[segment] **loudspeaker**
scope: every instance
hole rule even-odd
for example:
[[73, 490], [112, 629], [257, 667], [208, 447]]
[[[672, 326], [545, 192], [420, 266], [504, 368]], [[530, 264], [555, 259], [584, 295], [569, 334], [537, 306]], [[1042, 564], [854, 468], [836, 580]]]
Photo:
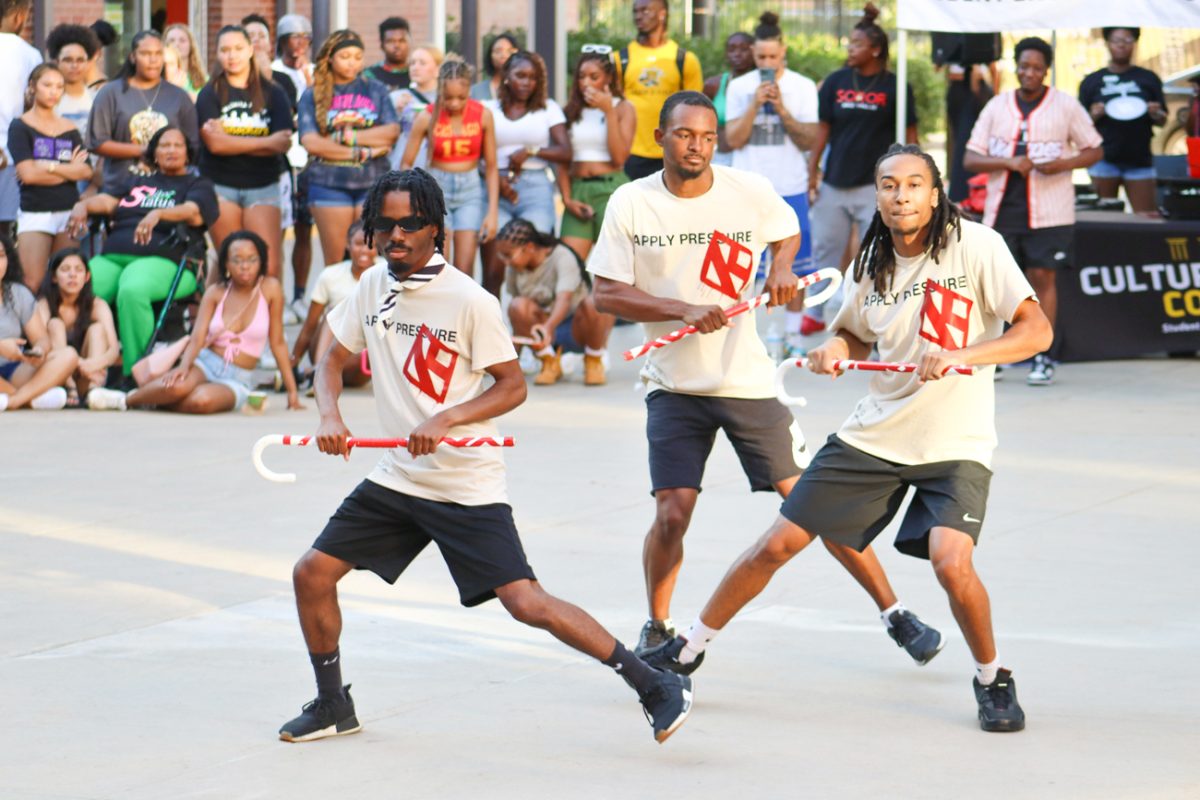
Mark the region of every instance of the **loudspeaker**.
[[940, 66], [949, 63], [955, 63], [965, 65], [990, 63], [999, 60], [1002, 54], [1001, 33], [959, 33], [933, 32], [931, 36], [933, 61]]

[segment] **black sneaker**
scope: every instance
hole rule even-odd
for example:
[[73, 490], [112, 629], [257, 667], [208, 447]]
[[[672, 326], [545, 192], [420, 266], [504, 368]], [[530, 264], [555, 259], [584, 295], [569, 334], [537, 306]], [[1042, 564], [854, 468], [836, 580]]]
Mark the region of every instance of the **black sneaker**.
[[648, 665], [661, 670], [666, 670], [683, 675], [690, 675], [702, 664], [705, 655], [702, 651], [693, 662], [686, 664], [679, 663], [678, 658], [686, 642], [680, 635], [675, 638], [645, 653], [641, 657]]
[[689, 677], [662, 670], [661, 678], [654, 688], [639, 697], [645, 714], [653, 729], [655, 738], [658, 743], [664, 742], [683, 724], [690, 712], [693, 694], [692, 682]]
[[904, 647], [918, 665], [925, 665], [935, 657], [944, 646], [945, 642], [939, 631], [925, 624], [913, 613], [905, 609], [893, 612], [889, 617], [890, 626], [887, 630], [888, 635], [900, 646]]
[[286, 723], [279, 731], [280, 739], [291, 742], [305, 742], [327, 737], [354, 733], [362, 730], [356, 716], [348, 684], [343, 687], [342, 696], [337, 698], [324, 698], [319, 696], [314, 700], [303, 706], [301, 715]]
[[1046, 386], [1051, 385], [1054, 381], [1055, 370], [1056, 366], [1054, 361], [1042, 354], [1037, 354], [1033, 360], [1033, 365], [1027, 377], [1027, 384], [1033, 386]]
[[641, 657], [646, 653], [672, 640], [675, 635], [675, 629], [667, 621], [659, 620], [648, 620], [644, 625], [641, 631], [638, 643], [634, 651], [635, 655]]
[[1023, 730], [1025, 726], [1025, 715], [1017, 700], [1015, 686], [1010, 670], [1000, 668], [994, 681], [986, 686], [981, 685], [977, 678], [972, 681], [979, 708], [978, 713], [981, 729], [990, 732], [1015, 732]]

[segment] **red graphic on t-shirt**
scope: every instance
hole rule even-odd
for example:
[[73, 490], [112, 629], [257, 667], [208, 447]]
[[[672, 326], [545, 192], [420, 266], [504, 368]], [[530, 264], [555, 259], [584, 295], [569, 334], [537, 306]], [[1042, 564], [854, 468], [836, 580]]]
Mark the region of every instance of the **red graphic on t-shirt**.
[[738, 298], [751, 277], [754, 264], [754, 254], [750, 249], [717, 231], [714, 231], [702, 265], [701, 282], [734, 299]]
[[924, 285], [925, 295], [921, 310], [920, 336], [939, 345], [946, 350], [957, 350], [966, 346], [969, 333], [969, 315], [974, 301], [940, 285], [931, 280], [927, 279]]
[[439, 403], [444, 402], [449, 389], [458, 353], [444, 345], [423, 323], [404, 364], [403, 374], [414, 387]]

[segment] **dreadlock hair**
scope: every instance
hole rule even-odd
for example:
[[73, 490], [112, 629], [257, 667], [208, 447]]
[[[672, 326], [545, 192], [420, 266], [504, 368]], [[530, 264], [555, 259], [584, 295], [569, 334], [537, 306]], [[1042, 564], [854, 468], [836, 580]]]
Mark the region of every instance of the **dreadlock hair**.
[[369, 246], [374, 246], [374, 232], [371, 221], [381, 214], [384, 199], [390, 192], [408, 192], [413, 213], [425, 219], [428, 223], [436, 226], [435, 246], [438, 252], [445, 253], [445, 222], [446, 208], [443, 192], [432, 175], [418, 167], [405, 170], [390, 170], [378, 179], [371, 188], [362, 209], [361, 218], [364, 223], [365, 242]]
[[[91, 271], [87, 261], [81, 249], [77, 247], [69, 247], [58, 250], [51, 256], [38, 293], [39, 297], [46, 299], [51, 318], [60, 317], [59, 310], [63, 300], [61, 290], [55, 279], [57, 271], [66, 259], [73, 256], [79, 259], [90, 277]], [[93, 321], [93, 310], [95, 298], [92, 281], [88, 279], [83, 285], [75, 302], [76, 312], [76, 320], [72, 328], [68, 333], [67, 343], [78, 350], [82, 349], [87, 330]]]
[[875, 22], [880, 14], [880, 10], [872, 2], [867, 2], [863, 9], [863, 15], [859, 22], [854, 26], [854, 30], [860, 31], [866, 36], [872, 47], [877, 47], [881, 50], [878, 59], [879, 63], [886, 69], [889, 57], [889, 40], [886, 32]]
[[348, 41], [361, 42], [361, 38], [353, 31], [346, 28], [332, 32], [322, 45], [314, 61], [315, 65], [312, 87], [316, 119], [319, 131], [323, 135], [329, 135], [328, 114], [333, 94], [332, 54], [337, 46]]
[[534, 66], [537, 77], [534, 89], [527, 101], [526, 105], [527, 111], [540, 110], [546, 108], [547, 90], [547, 73], [544, 61], [537, 53], [524, 50], [519, 50], [511, 55], [503, 67], [501, 83], [498, 92], [498, 99], [502, 110], [507, 109], [516, 99], [508, 85], [508, 79], [519, 63], [524, 62]]
[[570, 96], [564, 110], [564, 114], [569, 126], [578, 123], [586, 106], [580, 82], [581, 68], [585, 63], [594, 62], [598, 64], [608, 80], [608, 89], [614, 98], [623, 98], [624, 94], [619, 80], [615, 63], [610, 54], [594, 53], [584, 53], [579, 58], [574, 70], [574, 77], [571, 85]]
[[497, 234], [496, 240], [509, 242], [515, 245], [532, 244], [538, 247], [552, 249], [560, 245], [573, 256], [580, 270], [584, 283], [590, 288], [592, 284], [584, 262], [575, 250], [566, 244], [552, 232], [548, 233], [541, 232], [529, 220], [515, 216], [505, 224]]
[[[961, 241], [961, 217], [957, 207], [946, 195], [940, 171], [931, 156], [914, 144], [893, 144], [877, 162], [875, 167], [876, 175], [883, 161], [898, 155], [913, 155], [922, 159], [928, 168], [939, 202], [933, 213], [929, 225], [926, 249], [934, 263], [938, 263], [939, 256], [949, 243], [949, 235], [952, 230]], [[877, 208], [862, 241], [860, 250], [853, 263], [854, 269], [853, 276], [855, 281], [860, 281], [865, 275], [872, 278], [875, 290], [881, 293], [891, 288], [895, 267], [895, 257], [891, 231], [884, 223]]]
[[[135, 76], [137, 72], [134, 55], [142, 41], [148, 38], [158, 39], [161, 45], [163, 40], [160, 34], [151, 28], [139, 32], [133, 36], [128, 54], [112, 81], [122, 83], [122, 94], [129, 90], [129, 79]], [[159, 77], [160, 81], [165, 81], [165, 66]]]
[[[231, 24], [221, 28], [217, 35], [218, 51], [221, 38], [227, 34], [241, 35], [250, 47], [251, 51], [246, 89], [251, 105], [252, 112], [257, 113], [263, 109], [266, 104], [266, 94], [263, 84], [264, 80], [261, 74], [249, 35], [245, 27]], [[211, 82], [219, 103], [223, 107], [228, 103], [230, 87], [227, 73], [218, 60], [214, 66]]]
[[446, 55], [439, 68], [435, 100], [427, 108], [431, 115], [426, 134], [428, 145], [428, 157], [430, 164], [434, 159], [434, 140], [435, 128], [442, 112], [441, 99], [444, 94], [443, 88], [446, 82], [453, 80], [465, 80], [469, 88], [473, 75], [473, 68], [454, 52]]

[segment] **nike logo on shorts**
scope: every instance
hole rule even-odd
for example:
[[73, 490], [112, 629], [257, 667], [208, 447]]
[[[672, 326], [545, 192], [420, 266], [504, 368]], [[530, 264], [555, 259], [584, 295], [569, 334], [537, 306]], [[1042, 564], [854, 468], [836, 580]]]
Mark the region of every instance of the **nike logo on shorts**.
[[964, 521], [976, 523], [981, 523], [981, 520], [973, 517], [968, 513], [964, 513], [963, 518]]

